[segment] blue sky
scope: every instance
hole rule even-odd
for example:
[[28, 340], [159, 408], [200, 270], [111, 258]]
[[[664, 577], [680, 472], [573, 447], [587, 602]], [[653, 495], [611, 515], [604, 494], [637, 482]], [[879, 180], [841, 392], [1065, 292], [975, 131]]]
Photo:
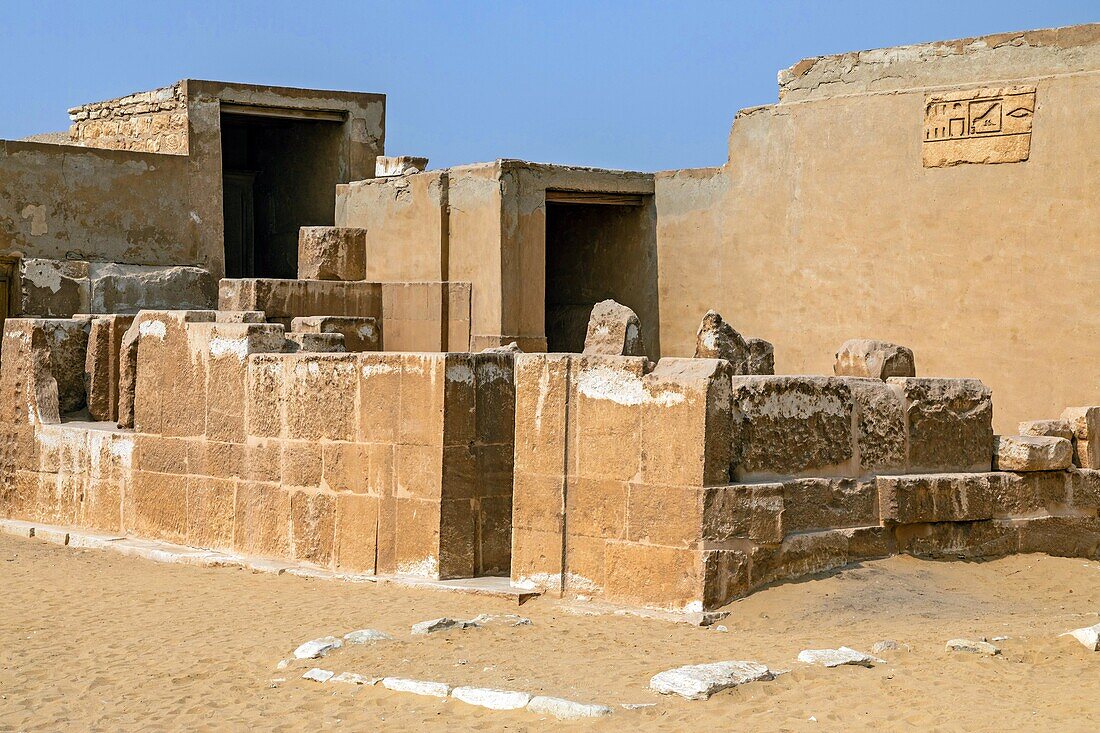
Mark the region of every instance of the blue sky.
[[540, 161], [647, 170], [722, 164], [729, 127], [737, 109], [776, 101], [776, 72], [807, 56], [1008, 31], [1100, 21], [1100, 0], [897, 1], [761, 2], [501, 2], [237, 1], [173, 3], [147, 1], [2, 2], [5, 8], [0, 41], [0, 138], [66, 129], [66, 107], [160, 86], [187, 77], [387, 93], [388, 97], [387, 153], [429, 155], [433, 167], [511, 157]]

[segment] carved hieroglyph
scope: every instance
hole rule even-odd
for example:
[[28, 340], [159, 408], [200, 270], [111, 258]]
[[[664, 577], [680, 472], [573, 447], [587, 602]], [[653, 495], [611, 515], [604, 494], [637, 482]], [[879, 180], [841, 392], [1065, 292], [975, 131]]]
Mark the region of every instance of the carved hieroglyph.
[[941, 92], [929, 95], [926, 101], [922, 153], [923, 167], [941, 167], [969, 163], [1006, 163], [1024, 161], [1029, 158], [1033, 115], [1035, 110], [1036, 92], [1035, 86], [1014, 86], [1001, 88], [991, 88]]

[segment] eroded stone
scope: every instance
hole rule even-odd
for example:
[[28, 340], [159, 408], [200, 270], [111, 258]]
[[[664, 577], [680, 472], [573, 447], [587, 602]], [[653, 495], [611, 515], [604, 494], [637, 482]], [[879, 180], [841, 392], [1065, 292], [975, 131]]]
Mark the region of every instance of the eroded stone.
[[834, 375], [840, 376], [867, 377], [884, 381], [891, 377], [915, 377], [915, 363], [913, 352], [906, 347], [882, 341], [867, 339], [851, 339], [843, 343], [835, 356]]
[[639, 319], [633, 310], [613, 300], [606, 300], [595, 304], [589, 320], [583, 353], [588, 354], [618, 355], [625, 356], [645, 356], [645, 350], [641, 337]]
[[337, 637], [333, 636], [327, 636], [305, 642], [295, 649], [294, 653], [294, 657], [298, 659], [311, 659], [323, 657], [331, 651], [343, 646], [343, 641]]
[[705, 699], [722, 690], [756, 681], [772, 680], [773, 674], [765, 665], [749, 661], [726, 661], [714, 663], [684, 666], [660, 672], [650, 679], [650, 689], [662, 694], [676, 694], [688, 699], [697, 700]]
[[802, 650], [797, 657], [799, 661], [808, 664], [829, 667], [835, 667], [845, 665], [852, 665], [870, 667], [877, 663], [886, 663], [882, 660], [847, 647], [843, 646], [836, 649], [812, 649]]
[[994, 470], [1023, 472], [1036, 471], [1049, 471], [1066, 470], [1072, 466], [1073, 452], [1071, 442], [1065, 438], [1041, 436], [1020, 436], [995, 436], [993, 444], [993, 466]]

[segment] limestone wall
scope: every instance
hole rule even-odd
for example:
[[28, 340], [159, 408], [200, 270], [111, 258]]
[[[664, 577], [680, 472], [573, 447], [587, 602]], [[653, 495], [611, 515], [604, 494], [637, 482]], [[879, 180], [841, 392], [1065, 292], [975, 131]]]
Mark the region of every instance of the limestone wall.
[[438, 578], [507, 573], [509, 567], [514, 389], [510, 354], [280, 354], [286, 337], [280, 324], [243, 322], [239, 313], [142, 311], [123, 342], [122, 390], [131, 389], [132, 432], [105, 424], [62, 421], [57, 394], [67, 367], [56, 362], [49, 320], [8, 319], [0, 384], [4, 395], [3, 426], [7, 441], [0, 466], [0, 510], [6, 516], [82, 526], [262, 556], [307, 562], [348, 572], [399, 573]]
[[[1099, 325], [1091, 314], [1093, 285], [1100, 271], [1092, 252], [1100, 219], [1095, 183], [1100, 180], [1100, 127], [1090, 122], [1100, 113], [1100, 25], [874, 51], [804, 61], [781, 75], [781, 103], [739, 112], [730, 136], [728, 161], [722, 168], [662, 173], [656, 176], [662, 354], [691, 355], [699, 319], [711, 307], [730, 317], [738, 328], [774, 342], [777, 373], [829, 373], [836, 348], [849, 337], [881, 338], [914, 348], [919, 375], [979, 377], [999, 395], [995, 424], [1003, 431], [1022, 419], [1058, 415], [1064, 406], [1092, 401], [1100, 388], [1093, 369]], [[981, 109], [999, 109], [1005, 133], [1027, 131], [1013, 136], [935, 141], [935, 98], [965, 107], [982, 98]], [[990, 140], [1027, 141], [1024, 150]], [[1004, 96], [1009, 87], [1023, 87], [1027, 95]]]
[[110, 100], [77, 106], [68, 111], [71, 120], [70, 137], [74, 143], [91, 147], [156, 153], [187, 154], [188, 148], [186, 98], [182, 83]]

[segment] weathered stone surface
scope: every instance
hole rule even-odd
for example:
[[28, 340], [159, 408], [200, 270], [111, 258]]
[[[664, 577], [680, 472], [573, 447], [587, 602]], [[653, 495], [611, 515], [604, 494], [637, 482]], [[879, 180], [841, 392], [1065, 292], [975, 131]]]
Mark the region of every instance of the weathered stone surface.
[[988, 655], [991, 656], [1000, 654], [1000, 649], [994, 645], [984, 641], [980, 641], [964, 639], [952, 639], [947, 642], [946, 647], [946, 651], [964, 652]]
[[872, 647], [872, 653], [879, 654], [889, 651], [895, 651], [899, 649], [899, 645], [897, 641], [890, 639], [876, 641]]
[[1056, 437], [1018, 435], [1020, 436], [995, 436], [993, 446], [993, 470], [1026, 472], [1033, 471], [1051, 471], [1064, 470], [1071, 467], [1073, 454], [1072, 445], [1068, 439]]
[[[750, 351], [747, 343], [743, 337], [715, 311], [711, 310], [704, 315], [697, 332], [695, 358], [725, 359], [731, 363], [734, 375], [743, 375], [750, 374], [749, 367]], [[762, 347], [758, 345], [758, 351], [763, 351]]]
[[539, 695], [532, 697], [526, 708], [535, 714], [550, 715], [561, 720], [575, 720], [604, 717], [612, 715], [612, 709], [604, 705], [583, 703], [566, 699]]
[[594, 305], [588, 324], [583, 354], [590, 354], [632, 356], [645, 356], [645, 349], [641, 339], [639, 319], [633, 310], [612, 300], [605, 300]]
[[774, 347], [772, 343], [760, 338], [751, 338], [746, 341], [747, 351], [746, 374], [755, 375], [774, 375]]
[[335, 333], [344, 335], [344, 348], [349, 352], [380, 351], [382, 345], [381, 333], [378, 320], [370, 317], [332, 316], [308, 316], [293, 318], [291, 326], [291, 332]]
[[824, 377], [788, 376], [746, 376], [733, 378], [733, 395], [735, 444], [740, 454], [734, 459], [736, 480], [803, 475], [852, 475], [853, 442], [852, 429], [853, 398], [846, 380]]
[[334, 677], [334, 672], [318, 668], [312, 668], [303, 674], [301, 678], [308, 680], [323, 683], [327, 682]]
[[878, 492], [874, 480], [810, 478], [784, 482], [783, 487], [783, 501], [782, 524], [784, 534], [878, 524]]
[[1074, 435], [1074, 464], [1080, 467], [1093, 469], [1100, 468], [1100, 406], [1084, 406], [1080, 407], [1066, 407], [1060, 418], [1068, 422]]
[[416, 623], [411, 628], [412, 635], [425, 635], [454, 628], [465, 628], [464, 622], [446, 617], [434, 619]]
[[941, 558], [979, 558], [1000, 556], [1018, 552], [1020, 535], [1015, 527], [988, 520], [984, 521], [928, 523], [896, 526], [895, 531], [898, 551], [920, 557]]
[[876, 482], [878, 493], [880, 518], [885, 522], [901, 524], [911, 524], [935, 522], [964, 522], [990, 519], [994, 514], [987, 474], [960, 473], [956, 474], [925, 474], [877, 477]]
[[294, 657], [298, 659], [312, 659], [322, 657], [331, 651], [343, 646], [343, 642], [340, 638], [333, 636], [327, 636], [305, 642], [295, 649], [294, 653]]
[[834, 649], [812, 649], [802, 650], [798, 655], [798, 661], [808, 664], [829, 667], [834, 667], [846, 665], [852, 665], [870, 667], [877, 663], [883, 663], [885, 661], [844, 646]]
[[378, 680], [378, 678], [372, 678], [356, 673], [345, 671], [331, 678], [332, 682], [342, 683], [356, 685], [374, 685]]
[[126, 265], [107, 263], [90, 265], [90, 291], [88, 313], [120, 313], [135, 314], [141, 310], [161, 309], [182, 310], [210, 309], [216, 306], [218, 297], [217, 281], [207, 269], [185, 266], [165, 267]]
[[749, 661], [725, 661], [706, 664], [684, 666], [664, 671], [653, 676], [650, 681], [650, 689], [662, 694], [676, 694], [688, 699], [695, 700], [707, 699], [713, 694], [722, 690], [756, 681], [764, 681], [772, 679], [774, 675], [765, 665]]
[[350, 281], [363, 280], [365, 276], [366, 229], [314, 226], [300, 228], [298, 246], [298, 275], [300, 279]]
[[489, 347], [482, 350], [480, 353], [510, 353], [515, 354], [520, 353], [524, 353], [517, 343], [516, 341], [512, 341], [507, 344], [500, 346]]
[[1019, 422], [1018, 427], [1018, 434], [1025, 436], [1040, 436], [1064, 438], [1071, 441], [1074, 437], [1074, 431], [1069, 421], [1061, 419], [1051, 420], [1034, 420]]
[[406, 156], [377, 156], [375, 164], [375, 177], [389, 177], [413, 174], [425, 171], [429, 161], [428, 157]]
[[526, 707], [531, 700], [531, 695], [525, 692], [504, 690], [492, 688], [484, 688], [460, 686], [454, 688], [451, 692], [452, 697], [465, 703], [494, 710], [516, 710]]
[[384, 677], [381, 681], [385, 688], [395, 691], [444, 698], [451, 693], [451, 686], [440, 682], [391, 677]]
[[286, 343], [284, 350], [289, 353], [302, 352], [331, 353], [345, 352], [344, 338], [342, 334], [336, 333], [289, 332], [285, 333]]
[[915, 363], [913, 352], [906, 347], [882, 341], [867, 339], [853, 339], [845, 342], [835, 355], [834, 374], [840, 376], [865, 377], [884, 381], [891, 377], [915, 377]]
[[118, 417], [118, 395], [121, 343], [126, 331], [134, 320], [134, 316], [124, 315], [95, 316], [91, 321], [84, 370], [84, 382], [88, 412], [93, 421], [116, 421]]
[[1044, 517], [1004, 521], [1006, 528], [1014, 528], [1018, 533], [1019, 539], [1018, 552], [1042, 552], [1053, 556], [1068, 557], [1079, 557], [1093, 559], [1100, 558], [1100, 519], [1090, 516], [1050, 516]]
[[1100, 623], [1092, 626], [1080, 628], [1062, 634], [1059, 636], [1072, 636], [1090, 651], [1100, 651]]
[[38, 321], [45, 332], [49, 348], [51, 373], [57, 383], [58, 408], [61, 415], [83, 409], [86, 404], [84, 369], [87, 356], [88, 337], [90, 329], [90, 316], [68, 319], [45, 319]]
[[347, 633], [343, 636], [343, 640], [350, 644], [361, 644], [370, 643], [378, 641], [385, 641], [394, 639], [391, 635], [381, 631], [372, 629], [362, 629]]
[[844, 378], [851, 391], [855, 412], [855, 435], [861, 473], [893, 473], [903, 470], [906, 462], [906, 437], [905, 417], [900, 398], [890, 386], [879, 380], [867, 378]]
[[25, 317], [68, 317], [81, 312], [87, 312], [88, 292], [88, 262], [28, 258], [20, 261], [20, 293], [19, 312]]
[[905, 414], [908, 433], [908, 468], [909, 472], [990, 471], [992, 457], [992, 415], [993, 411], [991, 391], [978, 379], [905, 378], [892, 376], [886, 381], [900, 396]]

